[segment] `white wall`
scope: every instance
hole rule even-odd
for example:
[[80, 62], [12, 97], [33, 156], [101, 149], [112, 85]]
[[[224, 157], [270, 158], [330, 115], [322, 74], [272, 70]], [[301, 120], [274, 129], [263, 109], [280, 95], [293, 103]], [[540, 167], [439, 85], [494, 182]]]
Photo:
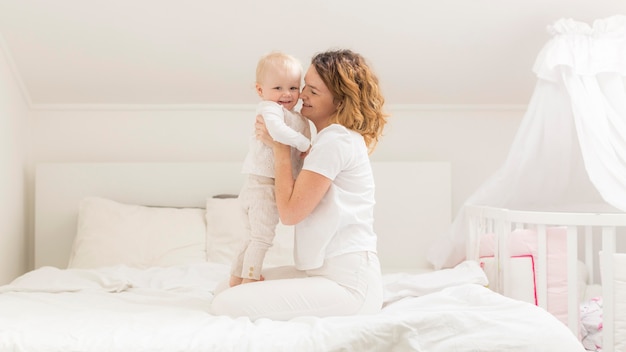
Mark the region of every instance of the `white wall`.
[[[252, 127], [254, 106], [244, 105], [227, 106], [207, 106], [194, 109], [177, 108], [167, 109], [122, 109], [107, 108], [83, 110], [72, 108], [61, 110], [32, 110], [33, 155], [33, 165], [37, 162], [120, 162], [143, 161], [238, 161], [243, 159], [247, 149], [247, 139]], [[509, 146], [524, 112], [522, 107], [503, 108], [499, 107], [392, 105], [388, 109], [391, 115], [386, 131], [373, 155], [371, 160], [388, 161], [450, 161], [452, 165], [453, 208], [455, 212], [476, 187], [497, 168], [506, 156]], [[31, 180], [34, 165], [30, 167]]]
[[[173, 110], [157, 109], [116, 110], [112, 109], [88, 110], [32, 110], [33, 126], [33, 162], [174, 161], [238, 161], [244, 158], [247, 148], [247, 138], [251, 132], [254, 106], [242, 105]], [[453, 169], [453, 205], [456, 210], [474, 188], [496, 169], [504, 159], [525, 109], [520, 107], [424, 106], [417, 105], [411, 106], [391, 105], [387, 109], [392, 115], [377, 149], [372, 156], [372, 160], [387, 161], [451, 161]]]
[[0, 5], [0, 28], [18, 63], [24, 82], [28, 84], [31, 100], [36, 104], [229, 104], [254, 103], [253, 79], [257, 58], [273, 49], [288, 51], [307, 64], [314, 53], [332, 48], [350, 48], [364, 55], [379, 75], [387, 101], [396, 104], [525, 104], [527, 95], [534, 85], [535, 77], [531, 70], [536, 55], [550, 36], [545, 28], [560, 18], [570, 18], [591, 24], [595, 19], [626, 12], [626, 0], [527, 0], [518, 2], [486, 0], [397, 0], [393, 1], [325, 0], [310, 2], [282, 0], [197, 1], [112, 0], [104, 1], [62, 0], [1, 0]]
[[16, 80], [12, 72], [9, 58], [4, 54], [2, 37], [0, 35], [0, 284], [6, 283], [25, 271], [27, 267], [26, 233], [27, 215], [26, 205], [27, 189], [25, 178], [26, 165], [28, 157], [28, 114], [27, 107]]

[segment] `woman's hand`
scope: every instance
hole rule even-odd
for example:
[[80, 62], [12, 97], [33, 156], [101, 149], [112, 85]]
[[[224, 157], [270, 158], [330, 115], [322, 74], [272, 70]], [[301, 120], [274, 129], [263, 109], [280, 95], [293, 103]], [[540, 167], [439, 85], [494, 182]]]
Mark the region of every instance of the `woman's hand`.
[[309, 147], [305, 152], [301, 152], [300, 155], [300, 156], [303, 160], [309, 153], [311, 149], [311, 146], [309, 146]]
[[276, 143], [270, 135], [268, 131], [263, 118], [261, 114], [256, 116], [255, 129], [255, 133], [256, 139], [261, 141], [265, 144], [270, 147], [273, 147]]
[[290, 146], [273, 140], [267, 129], [262, 115], [257, 115], [256, 119], [255, 128], [255, 134], [257, 139], [261, 141], [266, 145], [273, 149], [276, 158], [280, 158], [280, 155], [284, 155], [288, 158], [290, 154]]

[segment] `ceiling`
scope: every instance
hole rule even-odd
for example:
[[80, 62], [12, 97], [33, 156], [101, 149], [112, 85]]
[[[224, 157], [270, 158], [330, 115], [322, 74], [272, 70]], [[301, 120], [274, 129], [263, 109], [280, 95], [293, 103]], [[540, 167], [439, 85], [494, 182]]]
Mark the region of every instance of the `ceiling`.
[[257, 1], [157, 0], [0, 0], [0, 43], [31, 106], [83, 104], [235, 104], [256, 102], [253, 86], [255, 65], [259, 56], [271, 50], [282, 50], [293, 54], [306, 65], [314, 53], [331, 48], [346, 47], [362, 53], [370, 62], [379, 76], [389, 104], [527, 104], [535, 82], [532, 66], [538, 52], [549, 39], [546, 26], [561, 18], [570, 18], [588, 23], [616, 14], [626, 14], [626, 1], [620, 0], [436, 0], [319, 0], [315, 2], [276, 0]]

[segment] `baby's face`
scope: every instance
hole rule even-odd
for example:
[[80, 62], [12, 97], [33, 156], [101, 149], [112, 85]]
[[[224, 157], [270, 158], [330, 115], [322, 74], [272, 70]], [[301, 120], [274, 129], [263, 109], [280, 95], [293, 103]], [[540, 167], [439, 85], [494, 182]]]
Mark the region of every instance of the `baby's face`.
[[257, 90], [260, 97], [264, 100], [273, 101], [281, 105], [288, 110], [292, 110], [298, 102], [300, 91], [301, 78], [299, 73], [285, 70], [272, 70], [266, 74], [262, 82], [257, 82]]

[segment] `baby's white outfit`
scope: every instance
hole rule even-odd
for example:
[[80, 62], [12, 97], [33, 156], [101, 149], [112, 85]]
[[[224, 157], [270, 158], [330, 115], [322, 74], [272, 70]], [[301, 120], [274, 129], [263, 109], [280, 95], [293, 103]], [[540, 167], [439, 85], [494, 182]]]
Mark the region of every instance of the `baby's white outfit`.
[[[257, 139], [253, 133], [249, 143], [249, 150], [243, 163], [242, 172], [249, 175], [239, 194], [243, 215], [244, 226], [249, 236], [244, 240], [231, 268], [231, 275], [248, 279], [260, 279], [263, 260], [267, 251], [271, 247], [279, 217], [276, 206], [274, 190], [274, 158], [272, 149]], [[257, 114], [262, 115], [269, 134], [275, 141], [292, 146], [291, 156], [292, 162], [292, 172], [294, 179], [302, 169], [303, 159], [299, 156], [310, 148], [310, 126], [308, 120], [297, 112], [287, 110], [277, 103], [270, 101], [263, 101], [258, 104]]]

